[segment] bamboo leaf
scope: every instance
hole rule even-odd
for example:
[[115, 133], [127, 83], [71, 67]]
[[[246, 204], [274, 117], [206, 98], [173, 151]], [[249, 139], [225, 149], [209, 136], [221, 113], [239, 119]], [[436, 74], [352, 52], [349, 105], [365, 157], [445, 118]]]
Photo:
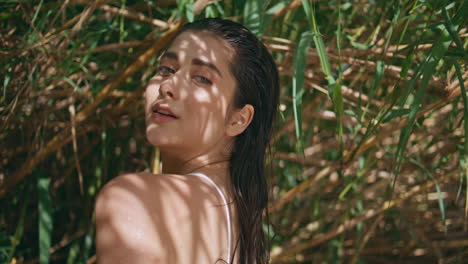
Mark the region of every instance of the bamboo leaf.
[[[432, 47], [429, 53], [426, 57], [421, 66], [421, 73], [422, 77], [419, 88], [415, 95], [414, 100], [410, 107], [408, 117], [408, 122], [401, 132], [395, 157], [396, 159], [396, 167], [394, 171], [394, 182], [395, 184], [404, 156], [404, 152], [413, 129], [416, 115], [420, 110], [429, 81], [433, 74], [439, 61], [440, 61], [446, 52], [451, 41], [448, 31], [444, 27], [439, 27], [441, 34]], [[419, 77], [419, 74], [414, 75]], [[409, 85], [415, 85], [413, 83]]]
[[322, 71], [326, 77], [329, 87], [328, 91], [331, 98], [333, 102], [335, 112], [337, 116], [338, 134], [340, 145], [340, 151], [342, 151], [343, 141], [343, 110], [344, 112], [343, 99], [341, 89], [341, 83], [336, 81], [332, 74], [330, 64], [323, 39], [318, 29], [315, 17], [315, 11], [310, 9], [309, 5], [306, 2], [308, 1], [303, 0], [303, 6], [307, 16], [310, 17], [313, 35], [312, 35], [314, 43], [318, 53]]
[[39, 205], [38, 214], [39, 212], [39, 250], [40, 264], [44, 264], [49, 263], [50, 254], [49, 249], [51, 246], [51, 241], [53, 224], [52, 211], [52, 206], [51, 199], [49, 195], [49, 190], [50, 180], [43, 175], [38, 178], [38, 182], [37, 187], [38, 187]]
[[465, 50], [463, 46], [462, 42], [456, 31], [456, 30], [458, 27], [458, 25], [454, 25], [451, 18], [450, 17], [445, 7], [442, 11], [443, 12], [445, 20], [445, 24], [444, 24], [446, 28], [453, 40], [455, 42], [459, 52], [461, 53], [464, 58], [467, 58], [468, 54]]
[[[464, 82], [460, 66], [456, 60], [453, 60], [456, 71], [457, 77], [459, 81], [463, 103], [464, 109], [463, 113], [464, 123], [464, 139], [463, 158], [464, 162], [463, 163], [465, 171], [466, 181], [468, 183], [468, 122], [467, 123], [468, 115], [468, 101], [466, 88], [464, 86]], [[467, 184], [466, 183], [466, 188], [465, 193], [466, 191], [465, 210], [465, 220], [468, 216], [468, 184]]]
[[[17, 247], [19, 245], [24, 233], [24, 223], [26, 216], [26, 211], [28, 203], [28, 198], [26, 198], [23, 203], [21, 207], [21, 211], [14, 235], [10, 237], [9, 238], [10, 242], [10, 246], [3, 249], [2, 250], [2, 254], [5, 255], [6, 259], [9, 263], [11, 263], [13, 258], [14, 258]], [[4, 257], [0, 255], [0, 259], [1, 261]], [[4, 245], [3, 242], [2, 245]]]
[[39, 13], [42, 7], [44, 1], [42, 0], [40, 0], [39, 5], [38, 5], [35, 13], [31, 21], [31, 24], [34, 24], [36, 19], [37, 19]]
[[314, 32], [312, 33], [314, 33], [313, 38], [317, 52], [319, 56], [320, 61], [322, 70], [326, 77], [328, 81], [328, 84], [331, 85], [335, 83], [335, 80], [333, 76], [332, 77], [331, 69], [327, 54], [326, 53], [325, 45], [323, 39], [318, 31]]
[[77, 262], [77, 258], [79, 257], [80, 245], [79, 241], [74, 241], [71, 246], [68, 252], [68, 256], [67, 259], [66, 264], [73, 264]]
[[272, 15], [277, 11], [282, 8], [283, 8], [287, 5], [287, 1], [281, 1], [279, 2], [270, 8], [266, 11], [266, 14], [271, 15]]
[[308, 17], [308, 22], [311, 28], [312, 26], [313, 28], [313, 16], [309, 2], [306, 0], [301, 0], [302, 2], [302, 6], [306, 15], [307, 19]]
[[86, 235], [84, 239], [84, 241], [82, 257], [83, 262], [87, 261], [91, 255], [92, 248], [93, 244], [94, 233], [94, 227], [95, 226], [91, 227], [89, 231]]
[[333, 92], [332, 95], [332, 99], [334, 107], [334, 110], [336, 114], [337, 118], [338, 132], [338, 136], [340, 147], [340, 153], [342, 152], [343, 148], [343, 118], [344, 106], [342, 92], [340, 83], [332, 83], [330, 86]]
[[452, 20], [454, 24], [459, 25], [464, 22], [466, 23], [466, 20], [468, 16], [468, 1], [461, 1], [461, 4], [458, 10]]
[[189, 3], [185, 5], [185, 9], [186, 15], [188, 22], [193, 22], [194, 20], [194, 5], [193, 3]]
[[411, 109], [392, 109], [386, 114], [382, 121], [384, 123], [386, 123], [394, 119], [395, 118], [403, 116], [409, 114], [410, 110]]
[[[0, 98], [0, 103], [4, 104], [3, 103], [6, 99], [6, 89], [9, 83], [11, 78], [11, 74], [7, 73], [6, 73], [4, 77], [3, 83], [2, 96]], [[7, 67], [9, 67], [8, 65]]]
[[376, 74], [370, 90], [369, 92], [369, 96], [368, 97], [369, 103], [373, 100], [375, 92], [380, 86], [381, 82], [383, 78], [384, 72], [384, 67], [385, 63], [382, 61], [380, 60], [376, 62]]
[[313, 34], [309, 31], [305, 31], [307, 32], [303, 32], [300, 38], [298, 47], [297, 47], [294, 58], [294, 64], [292, 86], [293, 108], [296, 137], [300, 145], [302, 146], [302, 127], [301, 129], [302, 122], [301, 113], [303, 90], [304, 79], [304, 75], [306, 68], [306, 64], [307, 52], [309, 48], [311, 42], [313, 38]]
[[263, 23], [264, 21], [264, 13], [263, 6], [264, 2], [261, 0], [247, 0], [244, 7], [244, 20], [243, 24], [248, 28], [256, 35], [259, 37], [262, 36], [264, 27]]
[[430, 179], [434, 184], [436, 188], [437, 194], [437, 198], [440, 212], [441, 212], [442, 223], [443, 223], [445, 233], [447, 233], [446, 218], [445, 205], [443, 199], [442, 193], [439, 185], [436, 179], [434, 178], [432, 174], [422, 163], [417, 160], [410, 158], [410, 162], [418, 167], [426, 176], [430, 178]]

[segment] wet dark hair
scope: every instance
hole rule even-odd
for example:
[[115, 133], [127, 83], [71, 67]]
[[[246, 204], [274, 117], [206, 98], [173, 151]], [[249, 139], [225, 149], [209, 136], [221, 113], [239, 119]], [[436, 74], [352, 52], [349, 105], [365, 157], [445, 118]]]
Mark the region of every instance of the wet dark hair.
[[255, 263], [269, 263], [269, 242], [263, 230], [264, 215], [268, 218], [268, 190], [265, 172], [265, 155], [270, 139], [273, 121], [276, 115], [279, 96], [279, 85], [277, 67], [272, 57], [265, 46], [258, 39], [255, 35], [242, 25], [233, 21], [216, 18], [210, 18], [197, 21], [184, 25], [178, 34], [187, 31], [199, 31], [210, 32], [227, 42], [232, 48], [234, 54], [230, 63], [230, 69], [237, 82], [233, 103], [234, 108], [241, 108], [247, 104], [254, 106], [254, 116], [250, 124], [245, 131], [236, 137], [230, 160], [230, 176], [233, 192], [234, 200], [237, 210], [239, 229], [239, 238], [236, 243], [236, 249], [231, 260], [231, 264], [234, 259], [234, 254], [239, 254], [239, 262], [248, 264]]

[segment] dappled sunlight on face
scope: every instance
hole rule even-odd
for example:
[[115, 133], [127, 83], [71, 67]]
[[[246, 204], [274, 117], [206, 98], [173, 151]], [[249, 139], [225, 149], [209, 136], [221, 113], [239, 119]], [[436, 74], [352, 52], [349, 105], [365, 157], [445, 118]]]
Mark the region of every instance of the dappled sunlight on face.
[[[165, 53], [161, 56], [158, 72], [150, 81], [146, 89], [145, 99], [146, 121], [146, 133], [148, 141], [170, 155], [198, 156], [207, 152], [224, 149], [230, 138], [226, 136], [225, 130], [227, 123], [229, 105], [232, 101], [235, 88], [235, 80], [230, 71], [230, 62], [232, 55], [232, 49], [225, 41], [207, 32], [196, 32], [188, 31], [179, 35]], [[169, 112], [174, 117], [161, 115]]]

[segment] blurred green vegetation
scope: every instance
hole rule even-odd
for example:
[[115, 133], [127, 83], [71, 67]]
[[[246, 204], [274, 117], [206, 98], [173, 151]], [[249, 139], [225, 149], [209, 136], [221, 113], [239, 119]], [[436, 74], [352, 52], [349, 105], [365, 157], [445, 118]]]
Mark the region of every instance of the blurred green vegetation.
[[1, 0], [0, 8], [0, 263], [95, 263], [93, 208], [97, 192], [110, 179], [124, 172], [152, 171], [155, 150], [145, 141], [142, 97], [145, 85], [155, 71], [157, 54], [165, 47], [179, 24], [199, 18], [219, 16], [241, 22], [262, 38], [276, 59], [281, 77], [281, 98], [280, 113], [272, 141], [270, 225], [272, 263], [466, 263], [468, 256], [468, 185], [468, 136], [466, 84], [468, 2], [449, 0], [333, 0], [329, 1], [259, 0], [194, 1], [190, 0], [66, 0]]

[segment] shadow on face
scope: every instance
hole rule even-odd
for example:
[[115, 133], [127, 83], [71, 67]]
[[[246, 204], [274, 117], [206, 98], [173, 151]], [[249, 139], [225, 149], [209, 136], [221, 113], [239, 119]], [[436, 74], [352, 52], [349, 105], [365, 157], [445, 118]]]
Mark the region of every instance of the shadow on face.
[[[208, 32], [199, 32], [188, 31], [180, 34], [161, 57], [159, 63], [158, 72], [150, 81], [146, 89], [145, 100], [146, 126], [146, 134], [149, 142], [162, 150], [173, 155], [196, 156], [207, 152], [222, 151], [232, 139], [226, 135], [226, 126], [229, 118], [230, 108], [236, 86], [236, 82], [230, 71], [230, 63], [233, 51], [231, 47], [223, 40]], [[164, 116], [169, 111], [173, 118]]]

